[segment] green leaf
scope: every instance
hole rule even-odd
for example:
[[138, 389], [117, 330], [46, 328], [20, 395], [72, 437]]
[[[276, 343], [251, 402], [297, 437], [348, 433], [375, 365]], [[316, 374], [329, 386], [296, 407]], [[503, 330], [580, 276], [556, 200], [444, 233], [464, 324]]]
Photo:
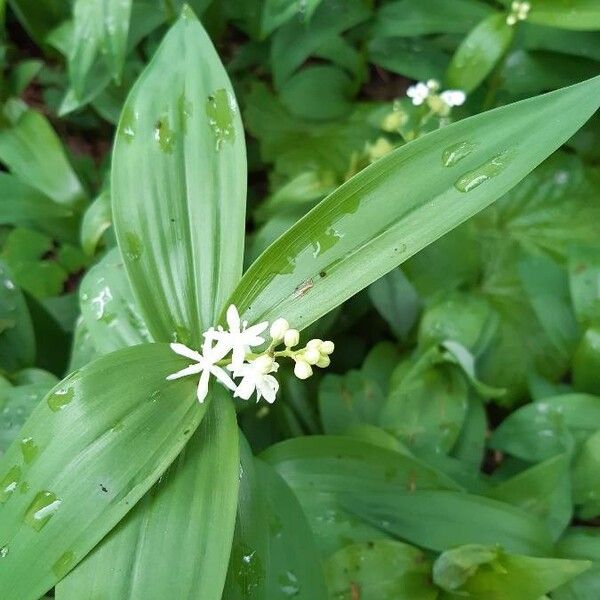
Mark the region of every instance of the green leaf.
[[188, 8], [171, 29], [132, 91], [123, 109], [113, 155], [112, 192], [114, 226], [134, 293], [150, 333], [158, 340], [173, 340], [174, 336], [183, 343], [199, 344], [201, 332], [213, 323], [241, 275], [245, 217], [246, 171], [244, 133], [229, 79], [205, 31]]
[[526, 511], [504, 503], [478, 496], [446, 490], [383, 491], [375, 496], [358, 487], [340, 499], [341, 505], [352, 514], [363, 519], [374, 526], [387, 533], [415, 544], [436, 551], [443, 551], [457, 545], [474, 543], [500, 545], [511, 552], [528, 553], [536, 555], [549, 554], [551, 541], [543, 523]]
[[152, 344], [118, 351], [87, 365], [64, 380], [38, 405], [14, 442], [0, 462], [0, 532], [8, 553], [1, 563], [0, 596], [6, 600], [34, 599], [50, 588], [84, 557], [123, 517], [173, 461], [201, 420], [205, 409], [195, 400], [195, 383], [187, 378], [167, 383], [166, 376], [181, 369], [186, 363], [163, 344]]
[[4, 262], [0, 260], [0, 367], [8, 372], [12, 372], [22, 367], [31, 365], [34, 361], [36, 349], [34, 329], [27, 305], [21, 291], [16, 285], [11, 273]]
[[[578, 85], [481, 114], [428, 134], [394, 151], [362, 171], [331, 194], [266, 250], [245, 274], [230, 301], [238, 307], [250, 323], [283, 315], [297, 328], [303, 328], [505, 193], [579, 128], [599, 106], [600, 77]], [[470, 152], [456, 164], [448, 158], [457, 144]], [[529, 136], [520, 135], [525, 128]]]
[[220, 600], [223, 588], [233, 533], [238, 496], [239, 466], [237, 427], [233, 406], [225, 393], [215, 393], [203, 421], [179, 457], [160, 480], [116, 528], [57, 586], [56, 597], [60, 600], [79, 600], [101, 596], [130, 599], [199, 597], [208, 600]]
[[81, 244], [85, 253], [89, 255], [93, 255], [103, 235], [110, 227], [112, 223], [111, 204], [110, 195], [108, 191], [104, 191], [94, 200], [86, 210], [84, 214], [81, 226]]
[[579, 512], [580, 517], [586, 519], [600, 515], [600, 501], [598, 497], [598, 488], [600, 484], [600, 431], [597, 431], [586, 440], [574, 462], [572, 474], [573, 486], [573, 500], [576, 505], [580, 505]]
[[[0, 456], [2, 456], [9, 446], [16, 438], [21, 428], [33, 410], [50, 389], [58, 382], [57, 378], [51, 374], [47, 373], [47, 378], [34, 381], [15, 382], [13, 387], [4, 379], [0, 379]], [[28, 446], [23, 446], [27, 452]]]
[[587, 527], [571, 527], [555, 547], [557, 555], [565, 558], [586, 559], [594, 561], [590, 569], [565, 585], [553, 592], [553, 599], [558, 600], [596, 600], [600, 594], [600, 532], [597, 528]]
[[81, 97], [85, 91], [87, 78], [94, 63], [100, 54], [106, 60], [113, 78], [119, 82], [125, 57], [131, 10], [133, 0], [76, 0], [73, 9], [74, 30], [69, 60], [69, 72], [72, 84], [76, 94]]
[[376, 502], [382, 494], [394, 489], [400, 494], [415, 489], [461, 489], [452, 480], [421, 461], [352, 437], [320, 436], [311, 436], [286, 441], [271, 447], [264, 452], [262, 457], [273, 466], [295, 493], [307, 516], [321, 552], [327, 556], [347, 543], [371, 540], [387, 536], [375, 528], [348, 513], [343, 507], [342, 500], [360, 489]]
[[573, 382], [577, 390], [593, 393], [600, 393], [600, 373], [599, 369], [600, 363], [600, 327], [590, 327], [584, 333], [573, 356], [572, 369]]
[[506, 23], [506, 15], [502, 13], [494, 13], [479, 23], [463, 40], [453, 56], [446, 74], [446, 83], [448, 87], [459, 89], [469, 93], [479, 86], [500, 60], [512, 42], [515, 29]]
[[600, 30], [600, 7], [595, 0], [535, 0], [532, 4], [528, 19], [532, 23], [537, 23], [553, 27], [576, 30]]
[[238, 517], [227, 582], [223, 597], [229, 600], [273, 600], [291, 597], [307, 600], [326, 597], [322, 570], [314, 540], [306, 518], [294, 494], [272, 468], [262, 461], [254, 459], [247, 443], [242, 439], [240, 476], [241, 478]]
[[26, 30], [38, 44], [43, 43], [46, 36], [52, 29], [69, 16], [71, 7], [71, 0], [62, 0], [31, 2], [28, 0], [8, 0], [9, 6]]
[[441, 33], [450, 33], [463, 34], [467, 32], [491, 12], [490, 7], [477, 0], [454, 0], [450, 3], [445, 0], [420, 0], [417, 4], [411, 0], [398, 0], [384, 4], [378, 11], [373, 33], [375, 37], [398, 37], [402, 36], [413, 37]]
[[12, 173], [56, 202], [71, 207], [78, 204], [86, 194], [80, 182], [68, 161], [58, 137], [45, 117], [34, 110], [25, 110], [12, 125], [0, 129], [0, 160], [9, 168]]
[[309, 0], [299, 3], [298, 0], [266, 0], [263, 6], [261, 30], [263, 36], [267, 36], [279, 27], [294, 18], [298, 18], [306, 22], [310, 20], [314, 12], [322, 0]]
[[382, 391], [378, 385], [359, 371], [350, 371], [342, 376], [333, 374], [326, 374], [319, 385], [319, 407], [324, 431], [329, 434], [340, 434], [353, 425], [368, 423], [375, 425], [379, 423], [379, 415], [385, 401]]
[[490, 446], [527, 461], [540, 461], [565, 452], [573, 452], [576, 441], [581, 442], [597, 430], [600, 419], [600, 397], [583, 394], [565, 394], [529, 404], [513, 412], [494, 432], [490, 440]]
[[466, 545], [445, 552], [436, 559], [433, 568], [433, 582], [445, 590], [455, 593], [457, 597], [464, 596], [489, 600], [504, 600], [509, 589], [511, 600], [532, 600], [537, 599], [576, 576], [590, 567], [590, 561], [579, 561], [554, 559], [508, 554], [493, 546]]
[[569, 458], [563, 454], [554, 457], [523, 471], [507, 480], [500, 483], [489, 490], [486, 496], [524, 508], [547, 523], [548, 529], [555, 539], [559, 537], [569, 522], [572, 516], [571, 487], [569, 475]]
[[575, 246], [569, 253], [569, 287], [575, 313], [579, 323], [585, 325], [600, 324], [600, 291], [596, 283], [600, 280], [600, 249], [590, 246]]
[[358, 597], [362, 600], [416, 600], [436, 600], [439, 592], [432, 586], [430, 578], [431, 566], [425, 554], [416, 548], [400, 542], [385, 540], [376, 540], [357, 544], [349, 545], [339, 550], [328, 559], [325, 565], [330, 597], [339, 600], [351, 600]]
[[119, 349], [152, 341], [134, 299], [121, 256], [118, 249], [112, 249], [100, 262], [87, 272], [80, 286], [80, 300], [82, 317], [96, 350], [103, 354]]
[[390, 326], [395, 335], [401, 339], [405, 339], [417, 320], [421, 306], [420, 300], [414, 288], [402, 271], [399, 269], [395, 269], [369, 286], [368, 291], [371, 300], [377, 310]]
[[317, 120], [328, 120], [341, 118], [347, 115], [352, 109], [351, 97], [353, 82], [343, 69], [335, 66], [325, 65], [318, 65], [303, 69], [289, 78], [281, 92], [281, 101], [293, 115], [301, 118]]

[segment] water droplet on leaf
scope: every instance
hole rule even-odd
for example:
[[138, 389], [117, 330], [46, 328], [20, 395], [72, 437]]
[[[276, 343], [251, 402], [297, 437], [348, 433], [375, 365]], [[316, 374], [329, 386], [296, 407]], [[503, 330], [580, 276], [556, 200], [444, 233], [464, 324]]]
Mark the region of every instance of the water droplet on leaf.
[[279, 579], [280, 588], [283, 594], [287, 597], [293, 597], [297, 596], [300, 592], [300, 587], [297, 578], [293, 572], [287, 571], [285, 574], [280, 576]]
[[208, 97], [206, 105], [206, 113], [208, 117], [210, 126], [216, 138], [216, 150], [219, 151], [225, 142], [233, 143], [235, 139], [234, 117], [236, 112], [234, 101], [226, 90], [222, 88], [218, 90]]
[[61, 579], [67, 574], [73, 565], [75, 557], [74, 553], [71, 551], [67, 551], [55, 562], [52, 568], [53, 571], [58, 578]]
[[37, 531], [40, 531], [56, 513], [63, 501], [57, 497], [53, 492], [47, 491], [41, 491], [36, 496], [25, 513], [24, 520], [27, 524]]
[[455, 165], [470, 154], [475, 147], [475, 144], [464, 141], [459, 143], [451, 145], [445, 149], [442, 154], [442, 162], [445, 167], [451, 167]]
[[38, 446], [34, 443], [33, 438], [29, 437], [21, 440], [20, 446], [23, 457], [26, 464], [30, 464], [37, 457], [39, 450]]
[[496, 176], [502, 172], [506, 166], [508, 156], [508, 152], [502, 152], [476, 169], [466, 173], [455, 182], [455, 188], [461, 192], [468, 192], [478, 187]]
[[132, 232], [125, 232], [124, 236], [125, 248], [125, 254], [126, 258], [132, 261], [138, 261], [142, 253], [142, 245], [140, 239], [138, 235]]
[[49, 407], [53, 412], [57, 412], [61, 410], [73, 400], [74, 396], [74, 388], [71, 387], [67, 388], [63, 388], [56, 391], [48, 397], [47, 403]]
[[169, 154], [172, 152], [175, 139], [175, 135], [169, 124], [167, 117], [163, 115], [157, 122], [155, 126], [154, 135], [155, 139], [159, 144], [160, 149], [164, 152]]
[[4, 545], [0, 547], [0, 558], [6, 558], [9, 552], [9, 549], [7, 545]]
[[14, 465], [0, 481], [0, 503], [6, 503], [16, 489], [21, 477], [21, 468]]

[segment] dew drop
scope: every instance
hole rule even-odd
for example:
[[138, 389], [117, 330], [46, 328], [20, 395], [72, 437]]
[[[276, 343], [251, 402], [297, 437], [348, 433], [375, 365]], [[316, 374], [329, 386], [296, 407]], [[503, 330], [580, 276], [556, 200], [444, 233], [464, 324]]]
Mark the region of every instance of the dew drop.
[[34, 461], [38, 454], [39, 450], [38, 446], [34, 443], [33, 438], [29, 437], [21, 440], [20, 446], [23, 457], [26, 464], [29, 464]]
[[131, 143], [135, 137], [135, 130], [134, 126], [135, 120], [135, 116], [131, 108], [126, 107], [123, 112], [119, 126], [119, 132], [128, 143]]
[[133, 261], [138, 261], [142, 253], [142, 245], [140, 239], [138, 235], [132, 232], [125, 232], [124, 237], [125, 255], [128, 260]]
[[71, 551], [67, 551], [56, 561], [52, 567], [54, 574], [61, 580], [69, 571], [73, 565], [75, 557], [74, 553]]
[[502, 152], [476, 169], [466, 173], [457, 180], [454, 185], [457, 190], [461, 192], [468, 192], [478, 187], [482, 184], [488, 181], [502, 172], [506, 165], [508, 156], [508, 152]]
[[19, 490], [21, 494], [25, 494], [29, 491], [30, 487], [28, 483], [29, 482], [24, 481], [20, 484], [19, 489]]
[[208, 97], [206, 105], [206, 113], [208, 117], [210, 126], [216, 138], [216, 150], [219, 151], [225, 142], [233, 143], [235, 140], [234, 116], [236, 112], [234, 101], [226, 90], [223, 88], [218, 90]]
[[9, 552], [9, 549], [7, 545], [4, 545], [0, 547], [0, 558], [6, 558]]
[[451, 167], [455, 165], [470, 154], [475, 147], [475, 144], [464, 141], [453, 145], [452, 145], [443, 150], [442, 159], [443, 166], [447, 167]]
[[162, 151], [168, 154], [172, 153], [175, 137], [174, 133], [169, 124], [167, 116], [163, 116], [156, 122], [154, 132], [154, 137]]
[[36, 496], [25, 513], [24, 522], [37, 531], [41, 530], [55, 514], [63, 501], [57, 497], [53, 492], [47, 491], [41, 491]]
[[74, 396], [74, 388], [70, 387], [71, 388], [63, 388], [58, 390], [49, 396], [47, 402], [49, 407], [53, 412], [57, 412], [61, 410], [66, 406], [73, 400]]
[[292, 571], [287, 571], [284, 575], [279, 576], [279, 582], [280, 588], [283, 594], [287, 597], [293, 597], [297, 596], [300, 592], [300, 587], [296, 576]]
[[0, 481], [0, 503], [6, 503], [16, 489], [21, 477], [21, 468], [14, 465]]

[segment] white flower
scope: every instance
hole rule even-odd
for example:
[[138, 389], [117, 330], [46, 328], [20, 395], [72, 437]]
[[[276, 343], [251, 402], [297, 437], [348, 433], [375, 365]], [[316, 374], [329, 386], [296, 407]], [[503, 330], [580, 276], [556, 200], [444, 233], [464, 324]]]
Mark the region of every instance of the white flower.
[[202, 403], [206, 397], [208, 390], [210, 375], [214, 375], [223, 385], [231, 390], [235, 390], [236, 386], [234, 382], [224, 369], [215, 364], [224, 357], [226, 353], [222, 353], [217, 347], [213, 347], [210, 341], [206, 340], [203, 345], [201, 354], [180, 343], [174, 343], [170, 344], [171, 349], [177, 354], [185, 357], [197, 362], [196, 363], [168, 376], [166, 380], [173, 380], [192, 375], [200, 374], [197, 392], [198, 401]]
[[260, 336], [268, 326], [268, 322], [264, 322], [248, 327], [247, 321], [241, 321], [236, 307], [232, 304], [227, 311], [226, 317], [229, 331], [225, 331], [221, 326], [216, 331], [213, 327], [203, 334], [207, 340], [217, 342], [215, 349], [222, 357], [231, 351], [232, 353], [231, 363], [236, 371], [240, 369], [244, 363], [245, 357], [252, 347], [261, 345], [265, 342], [264, 338]]
[[312, 369], [310, 364], [306, 361], [300, 358], [299, 357], [296, 361], [294, 369], [294, 374], [300, 379], [305, 379], [309, 378], [312, 374]]
[[299, 331], [295, 329], [289, 329], [284, 336], [284, 342], [285, 346], [289, 348], [296, 346], [299, 342]]
[[283, 339], [286, 333], [290, 328], [289, 324], [287, 320], [283, 318], [279, 318], [272, 323], [270, 330], [270, 334], [271, 338], [275, 341], [279, 341]]
[[464, 103], [466, 99], [466, 95], [463, 91], [459, 90], [446, 90], [441, 93], [440, 97], [444, 102], [447, 106], [451, 107], [460, 106]]
[[232, 364], [228, 368], [233, 371], [234, 377], [243, 377], [235, 390], [234, 397], [238, 397], [244, 400], [248, 400], [255, 390], [257, 395], [257, 403], [263, 396], [267, 402], [272, 404], [275, 400], [279, 388], [279, 384], [276, 378], [268, 373], [276, 372], [279, 366], [272, 358], [263, 355], [247, 363], [242, 364], [240, 368], [234, 368]]
[[411, 98], [413, 105], [418, 106], [422, 104], [427, 98], [430, 94], [431, 90], [427, 83], [419, 82], [414, 85], [409, 87], [407, 91], [407, 96]]

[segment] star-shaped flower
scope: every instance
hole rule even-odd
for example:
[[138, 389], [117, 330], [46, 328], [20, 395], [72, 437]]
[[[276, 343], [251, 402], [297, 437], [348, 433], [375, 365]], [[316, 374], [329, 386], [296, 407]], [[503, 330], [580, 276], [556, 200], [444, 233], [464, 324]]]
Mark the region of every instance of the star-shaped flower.
[[215, 351], [223, 356], [232, 351], [232, 357], [231, 362], [234, 371], [241, 369], [247, 353], [249, 352], [251, 347], [262, 345], [266, 340], [259, 335], [266, 330], [269, 324], [268, 322], [264, 322], [248, 327], [247, 321], [242, 322], [236, 307], [232, 305], [227, 309], [226, 317], [229, 330], [225, 331], [221, 326], [217, 329], [212, 328], [204, 333], [205, 339], [211, 342], [216, 341]]
[[244, 364], [239, 368], [235, 370], [231, 364], [228, 368], [233, 371], [234, 377], [243, 377], [234, 393], [234, 397], [238, 397], [244, 400], [248, 400], [255, 390], [257, 395], [257, 403], [263, 396], [267, 402], [272, 403], [275, 401], [279, 386], [277, 379], [268, 373], [277, 372], [279, 365], [269, 357], [263, 355], [254, 360]]
[[197, 392], [198, 402], [203, 403], [208, 391], [208, 387], [211, 374], [215, 376], [224, 386], [231, 390], [235, 390], [237, 386], [224, 369], [216, 364], [220, 360], [225, 356], [226, 352], [224, 353], [216, 347], [214, 347], [210, 341], [206, 340], [203, 345], [201, 354], [180, 343], [174, 343], [170, 344], [171, 349], [177, 354], [185, 357], [197, 362], [179, 371], [168, 376], [166, 380], [173, 380], [192, 375], [200, 374]]

